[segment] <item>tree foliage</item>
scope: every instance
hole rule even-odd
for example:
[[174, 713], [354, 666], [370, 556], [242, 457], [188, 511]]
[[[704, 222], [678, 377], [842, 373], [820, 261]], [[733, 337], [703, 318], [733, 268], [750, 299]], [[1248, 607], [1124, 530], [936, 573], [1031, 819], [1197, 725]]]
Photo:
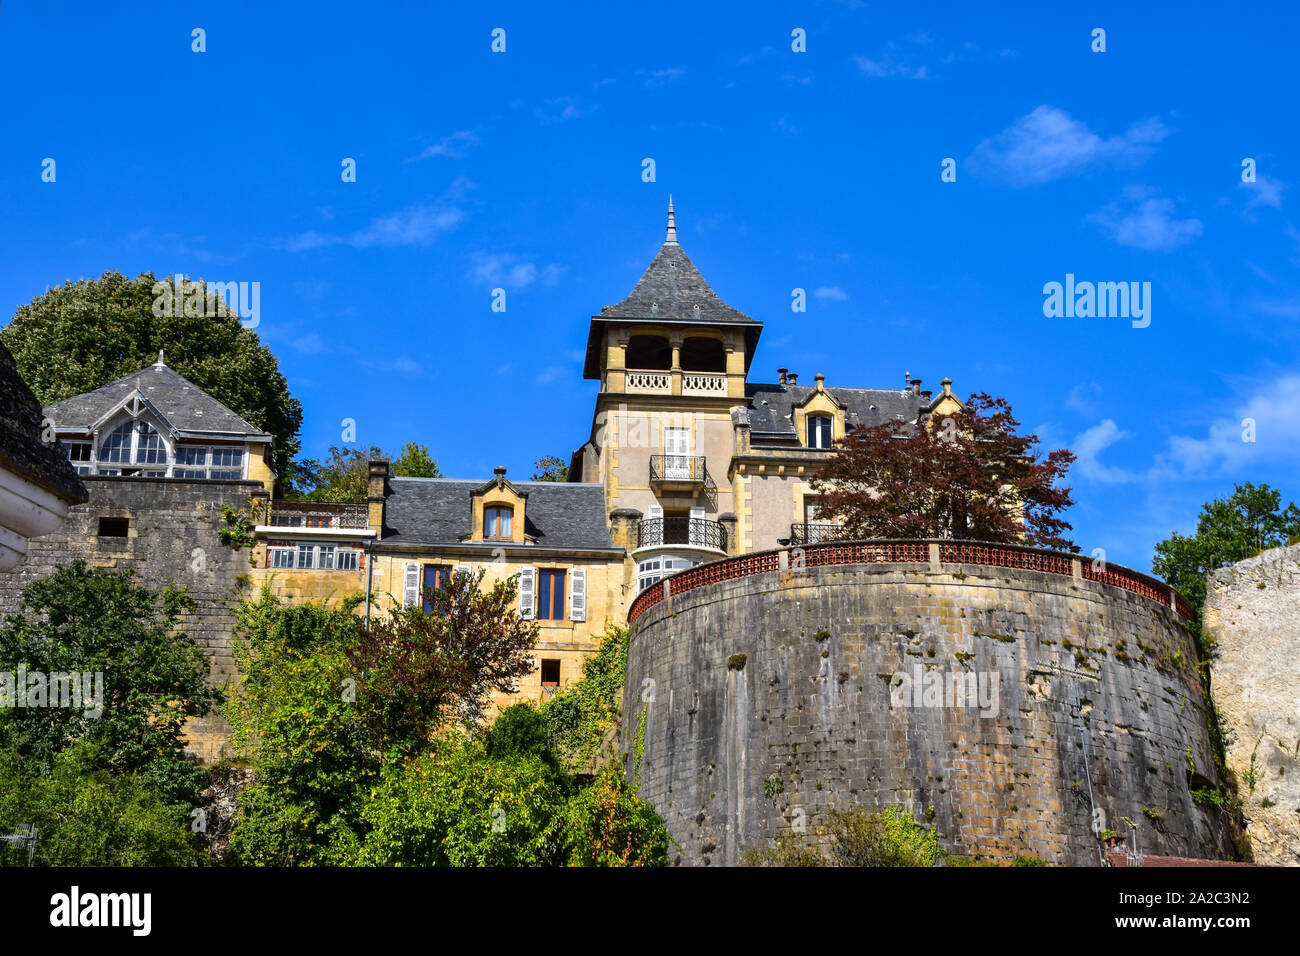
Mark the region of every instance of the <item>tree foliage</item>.
[[301, 404], [290, 395], [286, 379], [269, 347], [214, 295], [201, 286], [201, 295], [220, 304], [203, 315], [185, 315], [185, 308], [173, 308], [174, 315], [154, 315], [154, 273], [147, 272], [132, 280], [113, 270], [96, 279], [69, 281], [17, 308], [11, 323], [0, 330], [0, 338], [14, 356], [19, 371], [44, 406], [92, 390], [153, 364], [162, 349], [168, 365], [258, 428], [275, 436], [274, 463], [283, 480], [291, 474], [290, 462], [300, 449]]
[[517, 576], [495, 582], [490, 588], [480, 586], [485, 572], [457, 573], [442, 587], [424, 592], [431, 609], [427, 614], [422, 607], [396, 608], [388, 615], [374, 621], [348, 652], [358, 672], [360, 684], [367, 695], [385, 706], [375, 708], [376, 732], [391, 744], [412, 745], [429, 738], [431, 732], [452, 717], [468, 728], [481, 724], [492, 692], [516, 693], [518, 678], [534, 670], [529, 651], [536, 644], [540, 625], [517, 615]]
[[[368, 496], [370, 459], [389, 459], [379, 446], [353, 446], [347, 447], [331, 446], [328, 460], [303, 459], [294, 463], [298, 480], [294, 493], [309, 500], [336, 502], [364, 503]], [[432, 458], [427, 446], [408, 441], [400, 454], [391, 460], [391, 474], [398, 477], [443, 477], [436, 460]]]
[[534, 481], [564, 482], [568, 480], [568, 465], [562, 458], [551, 456], [546, 456], [534, 462], [535, 471], [532, 477]]
[[913, 429], [897, 423], [855, 428], [839, 441], [823, 472], [811, 484], [822, 498], [822, 513], [838, 516], [848, 537], [905, 538], [949, 537], [1077, 550], [1063, 535], [1071, 528], [1058, 514], [1073, 503], [1069, 488], [1056, 487], [1076, 457], [1066, 449], [1058, 449], [1037, 460], [1038, 437], [1018, 434], [1019, 424], [1006, 400], [977, 392], [958, 413]]
[[1185, 596], [1200, 613], [1206, 596], [1205, 576], [1208, 572], [1256, 555], [1268, 549], [1300, 540], [1300, 508], [1293, 502], [1282, 508], [1280, 492], [1265, 484], [1258, 486], [1248, 483], [1235, 485], [1233, 494], [1226, 499], [1216, 499], [1203, 505], [1194, 535], [1186, 536], [1175, 533], [1155, 546], [1153, 571]]
[[186, 718], [204, 715], [220, 698], [219, 692], [205, 683], [209, 669], [203, 650], [179, 628], [182, 613], [195, 606], [186, 591], [167, 588], [158, 594], [135, 583], [131, 570], [91, 568], [79, 559], [26, 587], [17, 612], [7, 616], [0, 630], [0, 671], [16, 672], [21, 664], [28, 672], [102, 674], [102, 714], [62, 707], [0, 709], [0, 745], [10, 746], [34, 768], [50, 769], [58, 754], [76, 742], [84, 742], [92, 765], [114, 774], [139, 774], [143, 782], [183, 815], [195, 803], [202, 772], [184, 757], [182, 730]]
[[584, 768], [598, 758], [601, 745], [619, 720], [625, 679], [629, 631], [625, 628], [608, 626], [598, 651], [583, 662], [583, 678], [568, 688], [556, 694], [542, 705], [541, 711], [549, 735], [559, 753], [572, 769]]
[[828, 845], [825, 851], [805, 844], [786, 831], [778, 835], [773, 845], [745, 848], [741, 855], [741, 866], [833, 866], [856, 867], [931, 867], [946, 855], [939, 846], [937, 831], [914, 819], [910, 811], [896, 806], [890, 806], [874, 813], [862, 808], [830, 812], [825, 830]]

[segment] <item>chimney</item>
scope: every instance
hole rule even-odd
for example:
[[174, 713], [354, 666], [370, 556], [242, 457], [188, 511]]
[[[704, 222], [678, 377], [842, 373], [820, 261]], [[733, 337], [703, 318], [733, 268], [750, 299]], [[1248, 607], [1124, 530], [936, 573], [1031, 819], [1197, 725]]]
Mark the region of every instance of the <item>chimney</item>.
[[778, 368], [779, 384], [783, 386], [787, 384], [787, 376], [788, 368]]
[[944, 378], [941, 383], [943, 390], [943, 394], [946, 396], [951, 396], [952, 392], [951, 388], [952, 382], [952, 378]]
[[368, 469], [368, 527], [375, 531], [377, 539], [383, 537], [386, 502], [386, 482], [389, 471], [389, 462], [385, 459], [370, 459]]
[[788, 384], [792, 386], [797, 385], [797, 373], [789, 372], [787, 378]]
[[932, 390], [925, 390], [920, 393], [922, 398], [927, 404], [931, 401], [933, 393]]
[[824, 374], [819, 373], [815, 375], [816, 390], [820, 392], [824, 390], [824, 382], [825, 378]]
[[920, 387], [922, 380], [918, 378], [916, 379], [911, 379], [910, 383], [912, 387], [913, 394], [919, 396], [920, 394]]

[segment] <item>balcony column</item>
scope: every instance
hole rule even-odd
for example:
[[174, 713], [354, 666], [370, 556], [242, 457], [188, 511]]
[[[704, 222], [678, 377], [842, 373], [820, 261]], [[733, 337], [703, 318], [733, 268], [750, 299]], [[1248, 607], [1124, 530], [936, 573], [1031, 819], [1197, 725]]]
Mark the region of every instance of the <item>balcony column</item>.
[[680, 335], [675, 335], [670, 338], [671, 350], [671, 394], [682, 395], [682, 371], [680, 358], [684, 337]]
[[737, 555], [740, 553], [738, 547], [738, 541], [736, 532], [738, 519], [735, 514], [730, 512], [720, 515], [718, 520], [724, 529], [726, 534], [726, 548], [725, 550], [728, 555]]

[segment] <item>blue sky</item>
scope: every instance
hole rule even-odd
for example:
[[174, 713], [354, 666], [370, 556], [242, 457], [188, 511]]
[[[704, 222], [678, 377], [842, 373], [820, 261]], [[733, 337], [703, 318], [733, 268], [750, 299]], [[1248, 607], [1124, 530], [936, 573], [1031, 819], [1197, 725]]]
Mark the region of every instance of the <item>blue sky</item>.
[[[358, 441], [391, 449], [410, 439], [428, 444], [449, 476], [486, 477], [497, 463], [526, 478], [541, 455], [567, 455], [587, 438], [596, 384], [580, 377], [589, 316], [628, 293], [662, 241], [667, 194], [674, 194], [682, 245], [723, 299], [765, 323], [751, 379], [773, 381], [780, 365], [834, 385], [901, 386], [905, 374], [1008, 397], [1025, 427], [1075, 451], [1075, 542], [1120, 563], [1147, 570], [1155, 541], [1193, 526], [1201, 503], [1251, 479], [1300, 498], [1300, 170], [1295, 101], [1300, 17], [1289, 4], [1026, 6], [919, 9], [896, 3], [583, 5], [370, 3], [5, 3], [0, 8], [0, 309], [6, 315], [51, 285], [112, 269], [262, 283], [260, 327], [305, 409], [304, 450], [313, 456], [340, 442], [342, 419], [356, 419]], [[1043, 286], [1069, 273], [1081, 280], [1151, 282], [1151, 326], [1139, 330], [1124, 318], [1045, 318]], [[807, 313], [790, 311], [794, 287], [809, 290]], [[491, 312], [491, 288], [507, 289], [507, 312]], [[940, 182], [941, 160], [956, 159], [957, 182]], [[357, 182], [340, 181], [343, 158], [357, 159]], [[56, 159], [56, 182], [41, 182], [43, 158]], [[191, 51], [193, 28], [206, 30], [206, 53]], [[1256, 183], [1241, 182], [1244, 158], [1256, 160]], [[806, 30], [806, 53], [791, 51], [793, 29]], [[506, 52], [489, 49], [496, 27], [506, 30]], [[1245, 417], [1256, 420], [1256, 442], [1241, 441]], [[641, 181], [644, 158], [655, 159], [656, 182]], [[1096, 27], [1106, 30], [1106, 52], [1091, 52]]]

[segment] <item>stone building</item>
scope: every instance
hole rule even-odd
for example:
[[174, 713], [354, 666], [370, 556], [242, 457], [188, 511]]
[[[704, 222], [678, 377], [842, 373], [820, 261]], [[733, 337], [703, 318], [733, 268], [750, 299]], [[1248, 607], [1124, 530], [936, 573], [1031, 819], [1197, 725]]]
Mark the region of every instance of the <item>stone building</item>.
[[569, 479], [604, 486], [614, 542], [626, 548], [635, 566], [637, 592], [675, 571], [729, 555], [834, 537], [835, 522], [823, 513], [809, 483], [835, 441], [857, 426], [871, 427], [893, 421], [903, 430], [962, 408], [946, 379], [937, 398], [908, 374], [901, 388], [828, 387], [821, 373], [811, 385], [799, 385], [798, 374], [780, 367], [775, 384], [750, 380], [751, 363], [764, 325], [719, 298], [678, 243], [671, 199], [665, 242], [629, 295], [591, 318], [583, 377], [600, 382], [589, 438], [572, 456]]
[[0, 572], [15, 567], [26, 556], [29, 538], [53, 532], [66, 516], [70, 506], [86, 500], [86, 492], [72, 467], [64, 460], [51, 436], [46, 437], [42, 410], [34, 395], [18, 373], [13, 356], [0, 344]]
[[[581, 663], [611, 624], [622, 625], [637, 593], [675, 571], [730, 555], [833, 537], [835, 524], [820, 512], [809, 482], [837, 439], [855, 426], [897, 422], [904, 430], [961, 407], [945, 379], [938, 397], [909, 375], [899, 389], [828, 386], [821, 374], [808, 386], [783, 367], [775, 383], [751, 381], [749, 372], [763, 324], [720, 300], [680, 246], [670, 200], [665, 241], [629, 296], [591, 317], [584, 377], [600, 382], [588, 438], [573, 454], [567, 483], [514, 481], [500, 467], [491, 478], [423, 479], [390, 476], [386, 462], [372, 461], [367, 503], [346, 504], [275, 500], [272, 438], [158, 360], [155, 365], [44, 409], [71, 463], [90, 486], [90, 500], [74, 509], [74, 521], [0, 583], [0, 605], [11, 606], [23, 584], [76, 555], [100, 564], [135, 567], [149, 585], [184, 582], [198, 595], [203, 623], [197, 635], [212, 656], [214, 681], [231, 678], [232, 605], [264, 584], [284, 600], [337, 603], [360, 594], [368, 614], [417, 601], [458, 569], [484, 572], [486, 581], [519, 575], [519, 613], [540, 623], [536, 670], [509, 699], [536, 699], [581, 677]], [[255, 536], [252, 548], [235, 550], [218, 539], [225, 509], [249, 515]], [[208, 755], [220, 751], [221, 721], [213, 719], [197, 749]]]

